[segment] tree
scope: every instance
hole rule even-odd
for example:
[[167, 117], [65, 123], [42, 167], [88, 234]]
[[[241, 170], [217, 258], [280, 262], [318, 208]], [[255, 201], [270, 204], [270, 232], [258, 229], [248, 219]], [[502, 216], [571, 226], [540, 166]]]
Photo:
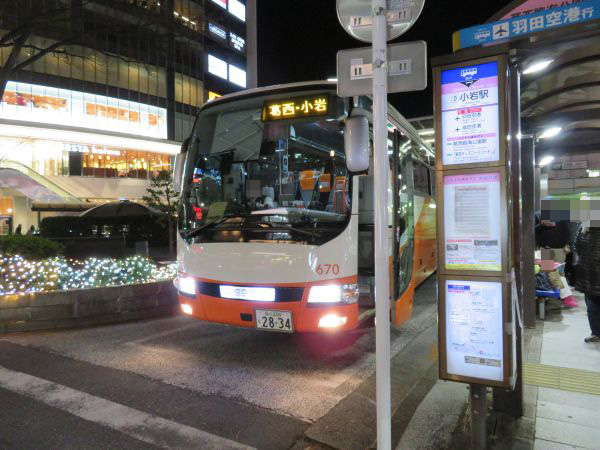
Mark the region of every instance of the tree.
[[173, 187], [173, 179], [170, 171], [161, 171], [158, 176], [151, 180], [150, 184], [147, 190], [147, 194], [141, 198], [148, 206], [159, 210], [166, 215], [161, 220], [163, 224], [167, 226], [169, 231], [169, 249], [172, 255], [175, 253], [175, 247], [174, 234], [177, 218], [177, 214], [179, 203], [179, 198]]
[[[10, 51], [4, 65], [0, 69], [0, 101], [1, 101], [7, 82], [13, 74], [29, 66], [45, 55], [52, 52], [61, 52], [64, 46], [76, 41], [77, 33], [73, 26], [73, 12], [79, 10], [56, 0], [41, 0], [25, 2], [17, 2], [10, 0], [4, 2], [2, 10], [2, 27], [8, 30], [0, 38], [0, 47], [8, 47]], [[49, 23], [54, 27], [63, 27], [69, 30], [68, 36], [62, 40], [56, 41], [44, 48], [39, 48], [27, 42], [37, 28], [48, 28]], [[83, 5], [83, 0], [74, 1], [80, 9]]]
[[[110, 51], [100, 48], [93, 36], [103, 30], [127, 40], [134, 33], [146, 33], [146, 39], [151, 39], [155, 48], [160, 48], [167, 54], [165, 48], [166, 34], [161, 32], [165, 30], [163, 17], [150, 10], [141, 10], [133, 6], [138, 4], [132, 0], [128, 2], [108, 0], [108, 5], [116, 12], [106, 16], [96, 13], [94, 8], [101, 8], [107, 0], [0, 0], [0, 48], [9, 49], [3, 65], [0, 69], [0, 102], [2, 101], [7, 82], [22, 70], [31, 70], [32, 64], [49, 54], [66, 56], [72, 58], [82, 58], [86, 57], [73, 50], [74, 47], [88, 48], [107, 55], [111, 55]], [[33, 38], [38, 35], [46, 37], [46, 44], [42, 46], [35, 44]], [[121, 60], [134, 62], [136, 60], [119, 56]], [[132, 7], [137, 15], [131, 14]]]

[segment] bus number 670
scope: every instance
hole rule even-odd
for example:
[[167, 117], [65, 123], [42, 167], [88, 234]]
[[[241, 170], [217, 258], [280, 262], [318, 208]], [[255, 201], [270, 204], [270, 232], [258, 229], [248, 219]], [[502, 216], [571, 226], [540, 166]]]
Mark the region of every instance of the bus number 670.
[[338, 275], [340, 271], [339, 265], [337, 264], [319, 264], [316, 269], [316, 273], [319, 275], [327, 275], [329, 274]]

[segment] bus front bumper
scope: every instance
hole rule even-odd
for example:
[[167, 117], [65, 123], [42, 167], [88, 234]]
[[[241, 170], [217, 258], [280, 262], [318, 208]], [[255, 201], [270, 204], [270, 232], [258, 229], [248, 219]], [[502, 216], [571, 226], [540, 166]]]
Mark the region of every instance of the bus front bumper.
[[[198, 319], [225, 324], [251, 328], [267, 329], [257, 324], [257, 315], [264, 320], [265, 311], [290, 313], [292, 326], [288, 329], [280, 330], [274, 329], [270, 331], [305, 332], [332, 332], [352, 330], [358, 326], [358, 303], [350, 304], [337, 303], [325, 304], [309, 304], [304, 297], [302, 301], [286, 302], [263, 302], [227, 299], [199, 294], [193, 296], [180, 294], [179, 301], [183, 313]], [[286, 313], [283, 317], [290, 317]]]

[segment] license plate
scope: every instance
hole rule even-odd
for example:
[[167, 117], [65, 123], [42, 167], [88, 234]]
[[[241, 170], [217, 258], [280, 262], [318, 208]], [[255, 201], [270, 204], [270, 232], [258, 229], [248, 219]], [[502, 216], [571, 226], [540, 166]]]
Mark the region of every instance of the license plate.
[[267, 310], [255, 309], [256, 328], [272, 331], [287, 332], [293, 332], [292, 311]]

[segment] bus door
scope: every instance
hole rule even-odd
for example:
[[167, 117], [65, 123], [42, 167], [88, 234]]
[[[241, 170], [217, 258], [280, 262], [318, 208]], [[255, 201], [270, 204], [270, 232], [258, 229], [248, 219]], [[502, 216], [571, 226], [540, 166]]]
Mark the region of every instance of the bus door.
[[394, 138], [394, 150], [391, 163], [393, 202], [393, 210], [392, 217], [394, 234], [393, 251], [393, 283], [394, 323], [399, 325], [409, 319], [412, 313], [412, 308], [414, 287], [411, 282], [414, 248], [414, 191], [412, 171], [413, 167], [411, 142], [409, 137], [402, 135], [399, 131], [395, 131]]

